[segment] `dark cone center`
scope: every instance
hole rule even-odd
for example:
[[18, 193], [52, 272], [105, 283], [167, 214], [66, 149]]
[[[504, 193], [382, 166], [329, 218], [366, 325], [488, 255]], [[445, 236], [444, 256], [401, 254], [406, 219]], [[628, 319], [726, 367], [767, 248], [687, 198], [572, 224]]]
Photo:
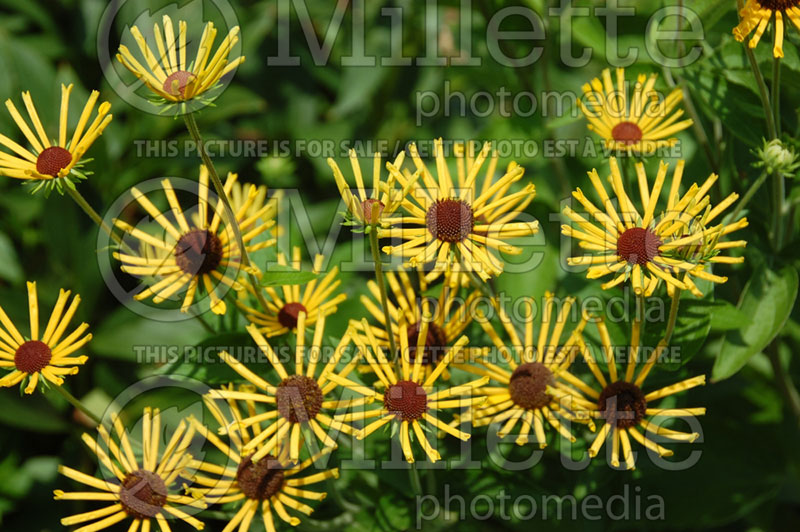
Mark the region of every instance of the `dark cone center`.
[[601, 393], [597, 404], [604, 418], [610, 423], [615, 423], [618, 428], [629, 428], [637, 425], [643, 418], [646, 412], [647, 402], [643, 393], [639, 387], [632, 383], [622, 381], [618, 381], [605, 387]]
[[554, 378], [551, 371], [543, 364], [538, 362], [520, 364], [512, 373], [509, 384], [509, 393], [514, 403], [525, 409], [536, 410], [548, 405], [552, 400], [552, 396], [547, 393], [547, 386], [553, 383]]
[[[373, 224], [378, 222], [383, 212], [385, 206], [380, 200], [374, 199], [368, 199], [363, 201], [361, 205], [362, 209], [363, 216], [366, 224]], [[375, 217], [373, 220], [373, 209], [375, 204], [378, 204], [377, 212]]]
[[650, 230], [636, 227], [628, 229], [621, 234], [617, 241], [617, 255], [631, 264], [638, 264], [641, 266], [645, 266], [660, 254], [659, 247], [663, 244], [657, 235]]
[[634, 144], [642, 140], [643, 138], [643, 132], [637, 124], [630, 122], [621, 122], [612, 129], [612, 136], [615, 141], [623, 143], [627, 145]]
[[428, 210], [426, 216], [426, 224], [430, 233], [440, 241], [454, 243], [460, 242], [466, 239], [472, 231], [475, 223], [473, 210], [470, 204], [462, 200], [456, 199], [439, 199]]
[[181, 270], [191, 275], [199, 275], [208, 274], [219, 266], [223, 256], [223, 244], [217, 235], [205, 229], [195, 229], [183, 235], [178, 241], [174, 251], [176, 262]]
[[785, 11], [791, 9], [792, 7], [796, 7], [800, 6], [800, 1], [796, 0], [757, 0], [760, 5], [764, 8], [769, 9], [773, 11]]
[[185, 97], [185, 90], [188, 84], [194, 81], [196, 77], [193, 73], [186, 71], [179, 70], [168, 76], [163, 85], [163, 91], [174, 97]]
[[167, 488], [162, 478], [153, 472], [143, 470], [139, 470], [128, 474], [122, 482], [119, 495], [119, 501], [126, 513], [136, 519], [147, 519], [156, 517], [161, 511], [167, 501]]
[[67, 167], [72, 161], [72, 156], [69, 151], [62, 147], [58, 146], [52, 146], [43, 150], [38, 156], [36, 163], [36, 168], [37, 172], [43, 175], [48, 175], [53, 177], [57, 177], [60, 171]]
[[14, 358], [14, 362], [16, 369], [24, 373], [31, 374], [36, 373], [47, 367], [52, 358], [52, 351], [48, 345], [40, 341], [33, 340], [25, 342], [17, 348]]
[[[434, 365], [444, 356], [444, 352], [447, 346], [447, 338], [445, 333], [442, 328], [433, 323], [429, 323], [422, 355], [422, 363], [428, 365]], [[417, 356], [417, 345], [421, 329], [421, 323], [416, 323], [407, 329], [409, 352], [409, 362], [414, 363]]]
[[298, 302], [290, 302], [283, 306], [278, 313], [278, 320], [281, 325], [289, 329], [293, 329], [297, 327], [298, 317], [301, 312], [307, 312], [306, 306]]
[[285, 477], [281, 463], [272, 455], [267, 455], [257, 462], [253, 462], [250, 456], [243, 458], [238, 468], [236, 478], [239, 487], [248, 499], [262, 501], [267, 500], [279, 493], [283, 485]]
[[413, 381], [402, 380], [386, 389], [384, 396], [384, 405], [387, 410], [395, 415], [399, 419], [405, 421], [411, 421], [419, 419], [428, 409], [427, 399], [427, 395], [423, 387]]
[[283, 380], [278, 386], [276, 393], [276, 404], [280, 415], [292, 423], [303, 423], [315, 418], [322, 406], [323, 398], [322, 392], [316, 381], [309, 377], [301, 375], [293, 375]]

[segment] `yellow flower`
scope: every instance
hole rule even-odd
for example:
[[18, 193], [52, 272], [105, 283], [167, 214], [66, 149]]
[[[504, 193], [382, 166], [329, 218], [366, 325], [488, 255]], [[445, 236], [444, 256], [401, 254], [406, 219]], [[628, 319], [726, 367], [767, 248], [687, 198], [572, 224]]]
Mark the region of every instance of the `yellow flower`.
[[[277, 234], [278, 230], [276, 219], [280, 204], [283, 197], [282, 191], [275, 191], [271, 197], [267, 197], [269, 192], [267, 187], [263, 185], [256, 186], [256, 197], [250, 200], [251, 184], [243, 184], [237, 181], [231, 187], [230, 200], [232, 208], [235, 213], [244, 207], [243, 215], [247, 218], [258, 213], [262, 222], [269, 225], [267, 228]], [[201, 166], [201, 172], [207, 172], [205, 166]], [[265, 205], [269, 208], [264, 209]]]
[[[277, 336], [292, 331], [296, 332], [299, 314], [306, 312], [306, 326], [313, 326], [319, 316], [326, 316], [336, 312], [338, 304], [347, 299], [344, 293], [331, 297], [341, 283], [337, 278], [339, 267], [335, 267], [321, 278], [309, 281], [302, 292], [299, 285], [286, 285], [277, 289], [271, 286], [263, 287], [268, 307], [264, 311], [250, 307], [239, 301], [235, 304], [246, 314], [248, 321], [257, 326], [259, 331], [267, 337]], [[293, 255], [291, 267], [299, 271], [301, 267], [300, 248], [296, 246], [293, 250]], [[313, 273], [320, 273], [324, 259], [324, 255], [317, 255], [312, 269]], [[286, 256], [282, 253], [278, 253], [278, 264], [287, 266]], [[248, 284], [247, 289], [251, 292], [255, 289]]]
[[275, 532], [274, 513], [283, 521], [294, 527], [300, 523], [300, 519], [289, 514], [286, 507], [309, 516], [314, 509], [297, 499], [320, 501], [326, 497], [326, 493], [308, 490], [304, 487], [333, 478], [338, 478], [340, 472], [335, 468], [304, 476], [298, 475], [334, 449], [329, 446], [300, 463], [292, 463], [282, 457], [268, 454], [255, 462], [253, 458], [253, 448], [248, 445], [267, 428], [257, 422], [249, 426], [242, 424], [245, 418], [254, 414], [256, 407], [254, 401], [244, 401], [247, 407], [242, 409], [236, 401], [229, 401], [231, 415], [228, 419], [208, 396], [205, 402], [213, 416], [222, 427], [237, 425], [239, 429], [227, 431], [231, 445], [225, 443], [196, 420], [191, 420], [198, 432], [214, 444], [228, 459], [228, 463], [193, 462], [192, 467], [213, 476], [196, 475], [194, 481], [202, 488], [193, 488], [189, 491], [215, 504], [239, 503], [238, 510], [225, 528], [226, 532], [237, 529], [245, 532], [259, 513], [267, 532]]
[[[431, 300], [420, 295], [428, 290], [423, 273], [419, 272], [420, 287], [418, 293], [414, 288], [407, 272], [402, 270], [397, 273], [386, 272], [389, 289], [387, 300], [395, 346], [400, 346], [400, 322], [406, 323], [407, 341], [412, 364], [416, 358], [419, 337], [425, 330], [424, 347], [422, 351], [423, 369], [425, 376], [429, 375], [466, 328], [472, 321], [473, 308], [480, 292], [475, 290], [463, 301], [457, 301], [458, 288], [451, 288], [450, 277], [458, 274], [445, 274], [445, 280], [438, 299]], [[368, 325], [366, 320], [351, 320], [351, 327], [364, 334], [366, 326], [370, 328], [379, 345], [389, 348], [389, 342], [384, 312], [381, 307], [379, 289], [375, 281], [370, 280], [367, 285], [371, 296], [362, 295], [360, 301], [379, 325]], [[462, 350], [461, 355], [454, 363], [459, 363], [476, 359], [483, 350], [477, 347], [468, 347]], [[445, 370], [442, 376], [445, 380], [449, 379], [449, 371]], [[424, 314], [431, 312], [429, 319], [423, 319]]]
[[0, 387], [14, 386], [28, 379], [24, 392], [28, 394], [33, 394], [41, 378], [59, 387], [63, 382], [63, 376], [77, 374], [80, 366], [86, 362], [87, 356], [70, 356], [88, 343], [92, 339], [92, 334], [85, 334], [88, 327], [88, 323], [83, 323], [71, 333], [64, 337], [66, 330], [80, 303], [80, 297], [76, 295], [67, 309], [70, 292], [62, 289], [42, 335], [39, 334], [39, 311], [36, 282], [27, 282], [30, 325], [30, 339], [25, 340], [0, 305], [0, 368], [13, 370], [0, 379]]
[[[276, 384], [272, 384], [249, 369], [241, 362], [226, 352], [219, 353], [222, 360], [248, 382], [257, 388], [258, 392], [252, 393], [228, 390], [216, 390], [212, 392], [214, 398], [251, 401], [255, 403], [269, 405], [269, 411], [262, 413], [254, 413], [240, 423], [237, 427], [248, 427], [261, 422], [269, 422], [266, 428], [244, 446], [244, 451], [252, 454], [252, 460], [258, 461], [272, 453], [280, 454], [285, 447], [289, 447], [289, 457], [293, 462], [299, 459], [303, 430], [309, 427], [324, 446], [337, 447], [336, 442], [322, 429], [323, 425], [337, 432], [352, 433], [351, 427], [331, 418], [327, 412], [345, 406], [365, 403], [360, 399], [355, 402], [335, 399], [333, 391], [339, 386], [334, 379], [337, 365], [350, 341], [347, 333], [341, 340], [328, 361], [322, 365], [325, 316], [320, 313], [316, 319], [317, 324], [311, 345], [306, 349], [306, 312], [300, 312], [298, 316], [294, 370], [290, 375], [279, 357], [253, 323], [246, 328], [262, 353], [266, 356], [280, 379]], [[346, 376], [356, 367], [357, 361], [355, 357], [338, 374]], [[226, 432], [237, 428], [222, 427]]]
[[[156, 282], [135, 296], [138, 301], [152, 297], [155, 304], [162, 303], [187, 286], [180, 311], [186, 312], [193, 303], [200, 282], [211, 299], [211, 310], [217, 314], [226, 314], [226, 303], [215, 293], [220, 284], [238, 290], [244, 290], [237, 280], [241, 265], [241, 256], [232, 229], [223, 223], [223, 203], [218, 197], [209, 224], [208, 173], [203, 166], [200, 172], [197, 213], [187, 218], [178, 201], [171, 183], [167, 178], [161, 182], [170, 210], [163, 213], [142, 193], [135, 187], [131, 188], [132, 195], [140, 205], [164, 231], [163, 235], [150, 234], [119, 219], [115, 219], [114, 224], [141, 244], [142, 252], [137, 255], [124, 251], [116, 251], [113, 256], [121, 261], [123, 271], [132, 275], [157, 278]], [[269, 229], [272, 225], [260, 222], [264, 214], [272, 207], [268, 204], [252, 214], [246, 214], [258, 195], [256, 186], [250, 185], [248, 198], [235, 213], [248, 253], [270, 246], [275, 240], [268, 240], [255, 243], [254, 239]], [[224, 186], [226, 193], [230, 191], [237, 178], [236, 174], [229, 173]], [[174, 222], [168, 215], [170, 211]]]
[[679, 140], [672, 136], [692, 125], [693, 121], [689, 119], [678, 121], [683, 115], [683, 110], [675, 110], [682, 99], [682, 91], [676, 88], [663, 98], [653, 89], [658, 75], [653, 73], [649, 78], [642, 74], [638, 77], [632, 97], [628, 99], [628, 89], [623, 68], [616, 68], [616, 87], [612, 78], [610, 69], [605, 69], [602, 73], [602, 79], [596, 78], [583, 86], [585, 101], [579, 99], [578, 104], [589, 122], [588, 128], [604, 138], [606, 149], [615, 151], [642, 154], [651, 154], [659, 149], [675, 145]]
[[636, 294], [651, 295], [662, 280], [675, 288], [690, 290], [694, 295], [702, 295], [692, 277], [718, 283], [725, 283], [728, 278], [715, 275], [704, 270], [706, 264], [741, 262], [742, 258], [721, 257], [716, 254], [725, 249], [744, 246], [745, 241], [719, 242], [721, 237], [747, 226], [746, 218], [729, 224], [710, 225], [726, 208], [736, 201], [738, 194], [733, 193], [715, 207], [710, 209], [708, 191], [718, 178], [714, 173], [699, 187], [695, 182], [683, 196], [679, 193], [685, 161], [679, 161], [673, 174], [666, 209], [658, 215], [656, 211], [669, 166], [661, 162], [654, 184], [650, 188], [643, 164], [637, 162], [636, 171], [643, 210], [639, 211], [626, 193], [617, 160], [610, 158], [611, 175], [610, 182], [618, 207], [613, 204], [596, 170], [590, 171], [589, 176], [605, 210], [597, 208], [578, 187], [572, 195], [592, 217], [591, 221], [567, 206], [563, 212], [578, 228], [562, 224], [562, 233], [579, 241], [579, 246], [589, 254], [568, 258], [568, 265], [589, 266], [586, 277], [590, 279], [612, 276], [611, 280], [602, 285], [603, 289], [611, 288], [630, 278]]
[[736, 41], [743, 42], [748, 35], [755, 32], [749, 43], [749, 48], [755, 48], [760, 41], [770, 21], [775, 17], [775, 34], [773, 52], [774, 57], [781, 59], [784, 55], [783, 47], [784, 35], [784, 16], [788, 17], [800, 30], [800, 0], [747, 0], [746, 4], [740, 11], [740, 23], [732, 30]]
[[611, 344], [610, 336], [603, 320], [598, 318], [595, 322], [602, 342], [603, 361], [608, 367], [608, 379], [603, 375], [594, 356], [587, 345], [581, 341], [581, 353], [600, 387], [578, 386], [572, 399], [578, 408], [584, 408], [590, 416], [606, 421], [598, 432], [589, 450], [589, 456], [595, 457], [611, 434], [611, 464], [617, 468], [620, 463], [620, 452], [627, 469], [634, 469], [634, 461], [630, 442], [631, 438], [660, 456], [670, 456], [674, 453], [653, 440], [654, 435], [668, 440], [693, 442], [699, 437], [699, 433], [686, 433], [663, 427], [663, 422], [653, 423], [652, 418], [692, 417], [706, 414], [706, 408], [653, 408], [653, 402], [700, 385], [705, 385], [705, 375], [697, 376], [647, 393], [641, 388], [654, 365], [667, 349], [667, 343], [662, 339], [636, 375], [636, 366], [640, 357], [639, 330], [634, 323], [630, 348], [624, 355], [628, 358], [623, 376], [618, 374], [616, 357], [618, 352]]
[[112, 120], [112, 115], [108, 114], [111, 105], [107, 102], [102, 102], [97, 109], [97, 115], [89, 122], [99, 96], [99, 91], [93, 91], [85, 104], [77, 124], [68, 139], [68, 122], [69, 100], [73, 85], [66, 86], [62, 84], [58, 135], [51, 141], [42, 124], [29, 92], [23, 92], [22, 96], [33, 130], [27, 123], [9, 98], [6, 102], [6, 106], [11, 116], [28, 142], [30, 149], [22, 146], [0, 133], [0, 144], [14, 153], [0, 152], [0, 175], [21, 179], [48, 180], [65, 177], [71, 175], [81, 180], [86, 177], [79, 169], [82, 157]]
[[199, 530], [204, 529], [204, 524], [184, 511], [178, 506], [206, 509], [203, 501], [176, 493], [180, 488], [179, 477], [186, 476], [186, 470], [192, 458], [187, 452], [195, 432], [195, 428], [182, 421], [160, 453], [162, 431], [159, 409], [152, 410], [148, 407], [144, 409], [142, 424], [142, 457], [140, 463], [135, 455], [127, 432], [118, 416], [112, 416], [114, 436], [102, 425], [98, 427], [99, 440], [84, 433], [82, 439], [99, 461], [102, 466], [113, 474], [114, 480], [99, 479], [65, 466], [59, 466], [59, 472], [64, 476], [98, 491], [82, 492], [65, 492], [59, 489], [54, 492], [55, 500], [102, 501], [110, 504], [100, 509], [64, 518], [60, 522], [66, 527], [95, 521], [74, 530], [74, 532], [94, 532], [108, 528], [130, 517], [131, 521], [129, 532], [150, 531], [155, 519], [161, 531], [171, 531], [168, 519], [176, 518]]
[[386, 165], [389, 175], [385, 183], [381, 181], [381, 154], [376, 152], [373, 157], [373, 177], [372, 190], [367, 194], [359, 161], [355, 150], [351, 149], [349, 153], [350, 162], [357, 188], [358, 196], [353, 194], [339, 166], [331, 157], [327, 161], [332, 170], [340, 193], [350, 213], [357, 225], [370, 225], [375, 224], [386, 225], [386, 218], [392, 215], [400, 205], [418, 176], [418, 172], [404, 181], [402, 189], [395, 188], [398, 182], [398, 175], [402, 175], [400, 171], [405, 157], [405, 152], [400, 152], [393, 163], [387, 161]]
[[567, 298], [563, 303], [551, 329], [551, 320], [556, 304], [552, 292], [545, 295], [544, 314], [536, 343], [534, 343], [533, 320], [533, 303], [529, 301], [525, 322], [524, 341], [520, 337], [513, 323], [498, 304], [499, 319], [512, 342], [509, 346], [501, 339], [489, 321], [483, 318], [480, 323], [509, 369], [483, 358], [478, 360], [478, 365], [460, 367], [477, 375], [489, 377], [495, 384], [477, 389], [476, 394], [488, 396], [488, 401], [479, 407], [473, 408], [469, 416], [475, 426], [504, 423], [497, 434], [502, 438], [513, 432], [518, 423], [522, 424], [516, 443], [521, 446], [530, 441], [531, 428], [541, 449], [546, 447], [545, 420], [567, 440], [574, 442], [575, 438], [558, 418], [563, 418], [571, 422], [576, 420], [574, 413], [562, 407], [560, 400], [565, 396], [572, 396], [572, 385], [578, 380], [567, 371], [578, 353], [581, 335], [587, 319], [582, 319], [562, 344], [562, 337], [575, 298]]
[[[401, 373], [399, 377], [386, 357], [382, 348], [369, 327], [365, 327], [363, 336], [351, 328], [350, 333], [361, 354], [366, 357], [378, 379], [382, 390], [358, 384], [340, 374], [331, 376], [331, 380], [360, 394], [366, 399], [380, 401], [381, 408], [357, 411], [338, 415], [337, 419], [344, 421], [373, 420], [355, 435], [359, 439], [363, 439], [385, 425], [394, 422], [403, 453], [409, 464], [415, 461], [410, 435], [411, 429], [429, 459], [434, 463], [442, 457], [431, 444], [425, 432], [437, 433], [436, 428], [465, 442], [471, 436], [439, 419], [439, 410], [467, 407], [485, 400], [481, 397], [471, 397], [473, 390], [485, 384], [490, 378], [485, 377], [460, 385], [438, 390], [434, 389], [436, 382], [451, 362], [465, 347], [468, 341], [466, 336], [461, 337], [426, 377], [423, 371], [422, 357], [416, 357], [411, 361], [408, 339], [409, 335], [405, 322], [400, 322]], [[420, 334], [417, 350], [424, 349], [425, 336]]]
[[185, 21], [179, 21], [179, 31], [177, 41], [175, 36], [171, 17], [163, 15], [163, 35], [158, 23], [154, 25], [154, 34], [158, 54], [154, 54], [138, 27], [134, 25], [130, 31], [138, 46], [145, 63], [141, 64], [126, 46], [120, 45], [117, 59], [149, 88], [152, 92], [170, 102], [185, 102], [198, 97], [215, 87], [221, 78], [233, 71], [244, 61], [244, 57], [229, 58], [228, 56], [239, 39], [239, 26], [232, 28], [214, 53], [213, 48], [217, 32], [212, 22], [206, 22], [197, 50], [197, 55], [193, 61], [187, 62], [187, 29]]
[[[505, 242], [509, 238], [528, 236], [538, 232], [538, 222], [514, 222], [536, 195], [534, 185], [528, 184], [520, 191], [508, 194], [511, 185], [522, 178], [524, 169], [512, 161], [503, 177], [494, 182], [497, 157], [491, 157], [482, 187], [477, 187], [477, 177], [490, 152], [490, 143], [486, 143], [477, 157], [464, 159], [465, 149], [461, 143], [455, 146], [458, 168], [458, 182], [455, 188], [443, 154], [442, 139], [434, 142], [437, 176], [436, 180], [420, 157], [415, 145], [410, 145], [410, 153], [420, 175], [422, 184], [415, 182], [402, 204], [409, 216], [387, 220], [400, 226], [379, 231], [379, 236], [407, 240], [402, 245], [383, 247], [385, 253], [409, 258], [407, 265], [412, 267], [435, 261], [435, 267], [426, 280], [433, 280], [446, 270], [476, 272], [484, 281], [500, 274], [504, 267], [503, 261], [494, 254], [493, 249], [513, 255], [520, 254], [522, 250]], [[404, 188], [412, 180], [401, 174], [396, 177]], [[456, 252], [458, 256], [455, 260], [451, 251]]]

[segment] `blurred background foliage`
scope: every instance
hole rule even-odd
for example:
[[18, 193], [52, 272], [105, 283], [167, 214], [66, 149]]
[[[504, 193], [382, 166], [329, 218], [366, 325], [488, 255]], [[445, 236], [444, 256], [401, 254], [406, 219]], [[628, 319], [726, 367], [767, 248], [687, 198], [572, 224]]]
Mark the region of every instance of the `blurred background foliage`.
[[[292, 54], [300, 57], [300, 66], [268, 66], [268, 58], [278, 53], [278, 0], [232, 2], [242, 28], [242, 50], [247, 59], [216, 104], [198, 115], [201, 131], [210, 139], [341, 142], [383, 140], [391, 146], [432, 138], [505, 140], [585, 139], [585, 122], [569, 107], [560, 114], [521, 116], [496, 105], [498, 92], [580, 91], [581, 86], [607, 66], [606, 43], [639, 52], [628, 73], [659, 71], [661, 88], [683, 82], [710, 141], [704, 146], [691, 128], [679, 135], [688, 178], [701, 181], [713, 171], [720, 173], [719, 197], [746, 189], [757, 176], [752, 151], [766, 134], [763, 113], [743, 49], [730, 35], [737, 21], [734, 0], [697, 0], [689, 3], [702, 19], [705, 41], [684, 44], [703, 47], [700, 61], [664, 72], [646, 51], [648, 20], [656, 10], [679, 2], [619, 0], [620, 7], [636, 7], [636, 14], [619, 18], [620, 38], [608, 40], [602, 16], [575, 18], [571, 38], [547, 10], [560, 2], [475, 0], [465, 14], [458, 0], [439, 0], [437, 33], [441, 56], [451, 58], [450, 66], [380, 66], [380, 59], [391, 55], [391, 19], [380, 10], [398, 7], [403, 11], [403, 56], [425, 56], [426, 14], [424, 3], [410, 0], [371, 0], [363, 5], [366, 53], [380, 58], [376, 67], [343, 66], [343, 58], [352, 53], [353, 11], [348, 2], [304, 2], [319, 43], [337, 11], [345, 14], [326, 63], [316, 66], [294, 8], [288, 24]], [[480, 436], [472, 444], [473, 457], [483, 460], [483, 469], [438, 471], [430, 493], [464, 495], [495, 494], [566, 497], [597, 494], [606, 499], [628, 488], [646, 506], [647, 496], [658, 495], [665, 500], [665, 521], [542, 521], [540, 512], [532, 521], [541, 529], [800, 530], [800, 459], [797, 421], [787, 409], [770, 362], [760, 351], [777, 334], [780, 357], [794, 382], [800, 381], [800, 326], [792, 309], [797, 290], [798, 240], [778, 253], [765, 238], [770, 217], [765, 187], [749, 205], [745, 264], [724, 269], [729, 281], [702, 299], [684, 298], [675, 342], [683, 349], [681, 363], [660, 367], [653, 384], [703, 372], [716, 380], [679, 401], [708, 407], [702, 442], [675, 452], [680, 459], [699, 449], [703, 457], [688, 471], [666, 472], [642, 459], [636, 472], [615, 472], [599, 460], [580, 472], [565, 470], [553, 448], [534, 469], [507, 471], [488, 458]], [[204, 367], [161, 368], [135, 362], [133, 346], [147, 344], [184, 345], [227, 345], [248, 340], [235, 332], [212, 338], [194, 321], [172, 324], [149, 321], [125, 309], [106, 288], [96, 262], [96, 229], [67, 197], [32, 195], [15, 180], [1, 179], [0, 190], [0, 302], [13, 319], [26, 320], [25, 279], [38, 281], [42, 308], [51, 308], [59, 287], [68, 287], [84, 298], [76, 320], [88, 320], [96, 337], [89, 346], [90, 363], [66, 385], [98, 411], [135, 380], [168, 370], [209, 379], [225, 378]], [[105, 9], [123, 3], [97, 0], [0, 0], [0, 98], [20, 102], [20, 91], [30, 90], [47, 128], [55, 127], [60, 83], [75, 83], [75, 101], [96, 87], [111, 104], [115, 119], [91, 151], [93, 175], [80, 189], [100, 213], [136, 182], [164, 176], [197, 178], [198, 160], [195, 154], [148, 158], [137, 152], [137, 141], [187, 140], [182, 121], [141, 112], [119, 99], [107, 82], [98, 59], [98, 30]], [[0, 528], [5, 531], [60, 530], [58, 519], [83, 506], [52, 502], [52, 490], [68, 482], [55, 474], [58, 462], [89, 471], [95, 466], [78, 439], [80, 419], [56, 396], [19, 397], [15, 390], [0, 390]], [[503, 274], [496, 287], [513, 296], [541, 296], [545, 290], [581, 298], [597, 296], [631, 305], [631, 293], [602, 291], [580, 273], [567, 271], [559, 231], [561, 202], [572, 188], [587, 185], [586, 170], [607, 165], [600, 155], [545, 157], [541, 151], [536, 156], [515, 158], [537, 186], [537, 199], [529, 209], [544, 229], [531, 249], [544, 257], [533, 271]], [[338, 486], [361, 509], [345, 514], [328, 499], [300, 529], [403, 530], [414, 525], [415, 508], [405, 471], [344, 471]], [[300, 152], [297, 156], [216, 157], [220, 170], [239, 172], [240, 180], [299, 190], [320, 247], [337, 221], [339, 198], [325, 157]], [[534, 44], [544, 47], [544, 55], [532, 66], [510, 68], [489, 58], [486, 20], [508, 5], [529, 7], [542, 15], [548, 35], [540, 41], [504, 41], [503, 53], [522, 58]], [[800, 70], [796, 32], [789, 30], [783, 73], [782, 121], [788, 142], [795, 142], [798, 125]], [[492, 95], [496, 107], [488, 116], [460, 112], [457, 99], [417, 124], [418, 95], [429, 90], [443, 100], [445, 83], [470, 98], [481, 91]], [[329, 321], [328, 335], [338, 338], [349, 320], [364, 315], [359, 300], [370, 272], [348, 271], [341, 275], [348, 300]], [[528, 530], [533, 523], [501, 520], [459, 522], [440, 520], [427, 524], [431, 529]], [[329, 265], [366, 257], [364, 240], [345, 229], [338, 234]], [[113, 40], [146, 11], [158, 12], [159, 3], [130, 0], [123, 5], [111, 31]], [[128, 407], [187, 408], [196, 397], [167, 390], [153, 393]], [[459, 66], [462, 17], [471, 19], [472, 56], [482, 58], [482, 66]], [[559, 58], [562, 45], [579, 55], [587, 47], [593, 58], [584, 68], [566, 67]], [[770, 73], [770, 46], [766, 42], [755, 51], [765, 73]], [[12, 137], [18, 133], [7, 113], [0, 113], [0, 132]], [[502, 30], [529, 30], [523, 18], [509, 17]], [[296, 226], [283, 241], [284, 249], [303, 242]], [[522, 460], [531, 450], [503, 447], [510, 460]], [[387, 442], [376, 439], [367, 444], [369, 453], [387, 452]], [[621, 323], [612, 329], [615, 341], [624, 344], [628, 327]], [[202, 19], [217, 17], [212, 1], [206, 3]], [[736, 344], [744, 333], [770, 338], [745, 338], [748, 349]], [[475, 343], [485, 341], [477, 327], [469, 333]], [[648, 328], [651, 345], [661, 331], [655, 326]], [[448, 452], [458, 453], [458, 442], [446, 441]], [[594, 6], [602, 3], [576, 0], [573, 6]], [[219, 521], [209, 520], [208, 530], [222, 529]], [[674, 44], [665, 43], [662, 52], [674, 54]], [[797, 203], [799, 189], [794, 187], [790, 200]], [[675, 18], [663, 24], [674, 31]]]

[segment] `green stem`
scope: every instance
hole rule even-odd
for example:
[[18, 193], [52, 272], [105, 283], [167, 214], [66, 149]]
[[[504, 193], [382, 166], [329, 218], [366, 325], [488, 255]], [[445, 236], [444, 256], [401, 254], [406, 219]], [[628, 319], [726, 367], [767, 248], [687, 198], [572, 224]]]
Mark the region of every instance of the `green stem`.
[[784, 369], [779, 356], [778, 343], [777, 338], [765, 351], [770, 361], [776, 381], [779, 389], [783, 395], [789, 408], [800, 423], [800, 394], [789, 376]]
[[328, 492], [339, 508], [345, 512], [357, 513], [361, 510], [360, 506], [349, 502], [343, 497], [336, 484], [335, 479], [330, 478], [327, 480]]
[[669, 344], [673, 335], [677, 319], [682, 289], [674, 288], [671, 300], [670, 311], [664, 338], [665, 343]]
[[415, 496], [422, 496], [423, 492], [418, 470], [417, 469], [416, 462], [411, 462], [409, 470], [409, 477], [411, 485], [413, 491]]
[[[382, 261], [379, 248], [377, 231], [378, 231], [377, 223], [370, 226], [369, 238], [373, 261], [376, 280], [379, 290], [390, 347], [390, 351], [393, 357], [397, 356], [397, 349], [388, 304], [388, 300], [385, 280], [382, 267]], [[407, 356], [404, 352], [401, 356]]]
[[[773, 214], [773, 232], [775, 240], [775, 247], [778, 252], [783, 248], [784, 234], [784, 221], [785, 183], [783, 174], [776, 171], [773, 175], [773, 195], [774, 199]], [[781, 58], [774, 58], [773, 65], [772, 93], [773, 113], [775, 128], [775, 138], [779, 137], [781, 128], [780, 121], [780, 96], [781, 62]]]
[[246, 271], [260, 305], [265, 311], [268, 307], [258, 280], [252, 270], [251, 262], [244, 242], [239, 224], [236, 218], [229, 199], [215, 167], [206, 149], [193, 113], [187, 113], [183, 115], [187, 128], [197, 147], [204, 165], [208, 171], [217, 194], [223, 203], [225, 214], [228, 219], [241, 254], [241, 262]]
[[104, 220], [91, 206], [80, 193], [77, 189], [69, 186], [64, 186], [68, 194], [74, 201], [92, 220], [92, 221], [112, 238], [118, 245], [122, 245], [122, 240], [120, 236], [114, 233], [112, 229]]
[[753, 51], [748, 45], [744, 46], [750, 66], [758, 86], [759, 93], [767, 124], [767, 129], [770, 140], [778, 137], [773, 115], [773, 111], [770, 102], [769, 92], [763, 76], [760, 70]]
[[763, 172], [750, 186], [742, 198], [737, 205], [731, 216], [730, 220], [735, 222], [741, 212], [769, 176], [769, 173]]
[[777, 57], [773, 60], [772, 81], [772, 89], [771, 96], [773, 108], [773, 113], [775, 128], [776, 138], [780, 136], [781, 132], [780, 111], [780, 96], [781, 74], [781, 58]]
[[201, 324], [206, 331], [211, 334], [216, 334], [216, 330], [199, 314], [194, 315], [194, 316]]
[[101, 419], [84, 405], [82, 402], [75, 397], [62, 386], [57, 385], [53, 387], [69, 402], [69, 403], [88, 417], [98, 425], [102, 424]]

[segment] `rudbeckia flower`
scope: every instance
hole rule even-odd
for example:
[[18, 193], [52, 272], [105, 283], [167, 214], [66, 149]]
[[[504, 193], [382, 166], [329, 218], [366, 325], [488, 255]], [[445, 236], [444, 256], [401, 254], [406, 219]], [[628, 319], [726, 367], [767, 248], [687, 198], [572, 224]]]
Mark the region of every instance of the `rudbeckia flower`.
[[616, 84], [612, 77], [610, 69], [605, 69], [602, 73], [602, 79], [596, 78], [583, 86], [584, 100], [579, 99], [578, 104], [589, 122], [588, 128], [602, 137], [608, 150], [646, 155], [651, 154], [662, 148], [675, 145], [678, 141], [675, 134], [691, 126], [693, 121], [689, 119], [679, 120], [684, 114], [683, 110], [676, 109], [682, 100], [682, 90], [675, 88], [663, 99], [654, 88], [657, 74], [649, 76], [639, 75], [630, 98], [624, 68], [616, 68]]
[[11, 372], [0, 378], [0, 387], [14, 386], [27, 380], [24, 390], [26, 394], [32, 394], [42, 379], [59, 387], [63, 382], [63, 376], [76, 374], [89, 357], [84, 355], [78, 356], [71, 356], [91, 340], [92, 334], [85, 334], [89, 324], [83, 323], [65, 337], [64, 334], [80, 303], [80, 298], [77, 294], [67, 308], [70, 292], [62, 289], [45, 328], [40, 336], [39, 309], [36, 282], [27, 282], [30, 325], [30, 335], [29, 340], [22, 336], [0, 305], [0, 370], [10, 369]]
[[70, 94], [73, 88], [72, 84], [66, 86], [62, 84], [58, 131], [57, 136], [49, 137], [43, 125], [29, 92], [23, 92], [22, 97], [30, 122], [26, 121], [10, 99], [6, 101], [6, 106], [11, 116], [28, 143], [29, 149], [0, 133], [0, 145], [14, 153], [0, 151], [0, 174], [14, 178], [29, 180], [46, 180], [53, 184], [55, 178], [73, 177], [77, 179], [85, 179], [86, 175], [80, 170], [81, 160], [87, 151], [113, 119], [109, 113], [110, 105], [107, 101], [100, 104], [93, 119], [92, 115], [99, 97], [99, 91], [92, 91], [75, 126], [70, 132], [68, 123]]
[[732, 30], [736, 41], [743, 42], [751, 33], [755, 32], [749, 42], [749, 47], [754, 48], [758, 45], [771, 20], [775, 18], [775, 36], [773, 46], [773, 56], [781, 59], [784, 55], [783, 47], [785, 26], [784, 17], [788, 18], [800, 30], [800, 0], [747, 0], [746, 4], [740, 11], [740, 23]]

